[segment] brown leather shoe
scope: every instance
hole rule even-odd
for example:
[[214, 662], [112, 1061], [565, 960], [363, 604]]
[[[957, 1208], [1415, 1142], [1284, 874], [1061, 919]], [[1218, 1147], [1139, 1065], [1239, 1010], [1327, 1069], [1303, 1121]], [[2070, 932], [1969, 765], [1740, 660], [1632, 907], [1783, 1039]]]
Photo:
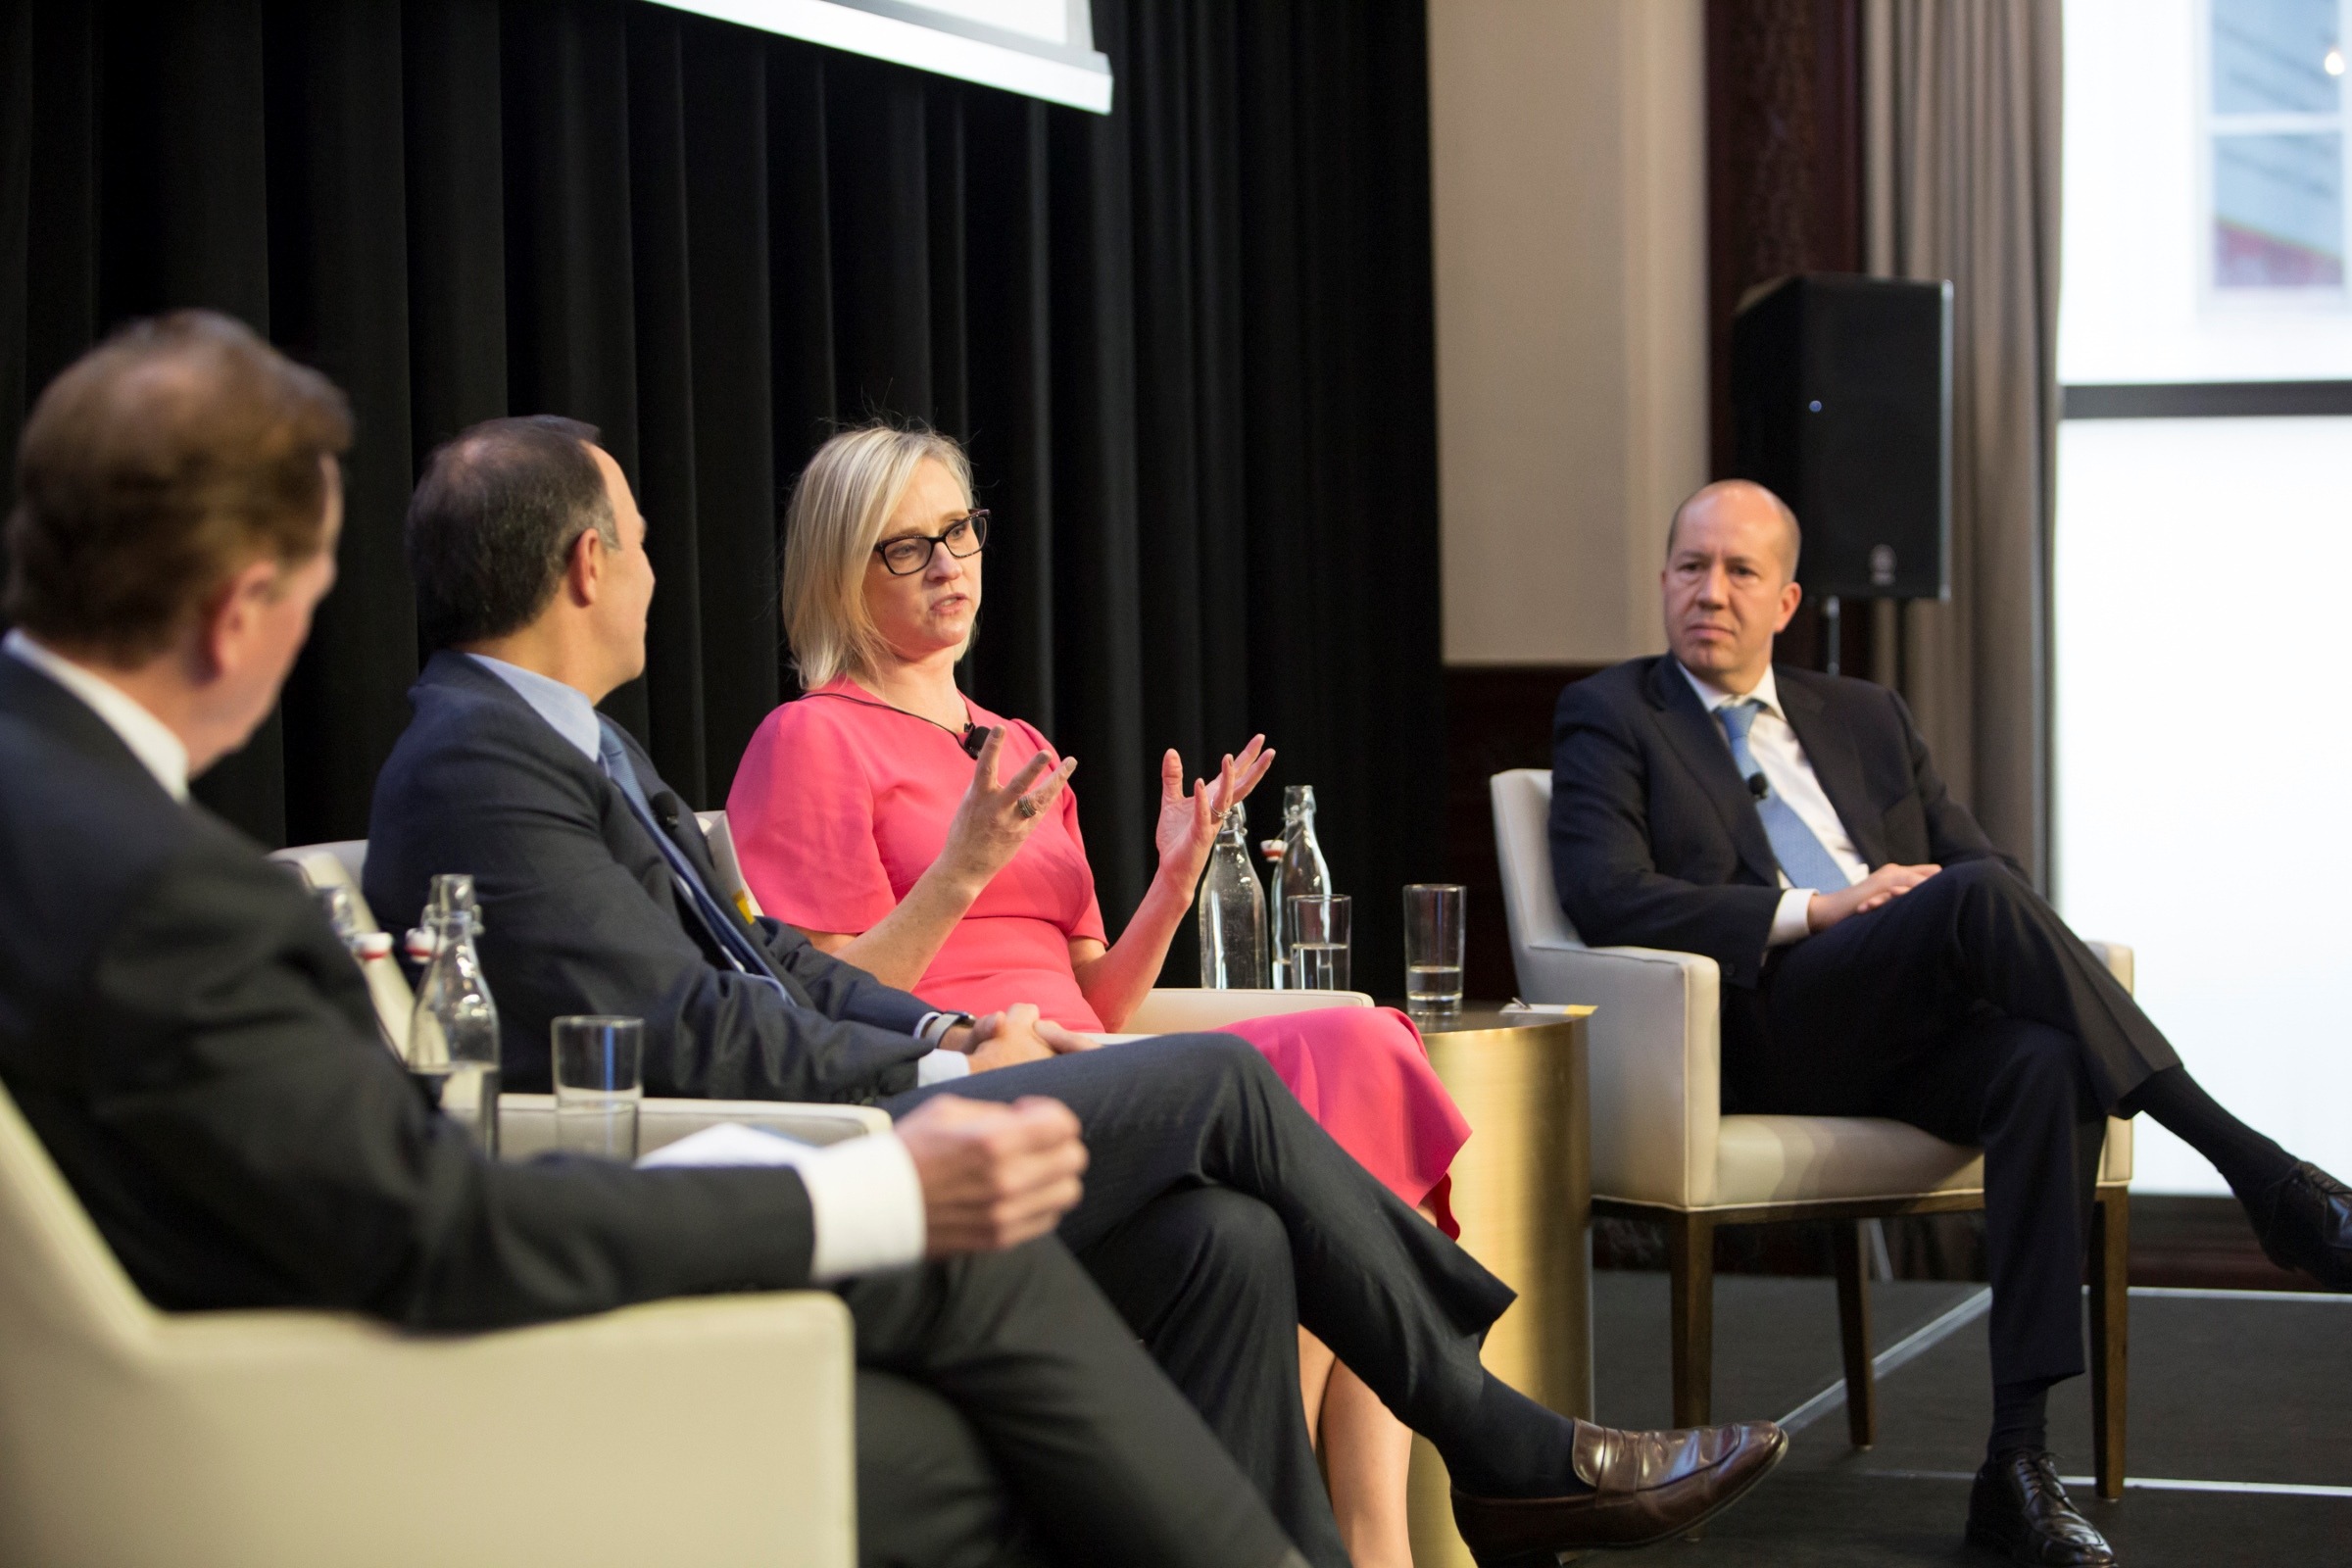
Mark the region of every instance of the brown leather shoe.
[[1776, 1423], [1764, 1422], [1662, 1432], [1626, 1432], [1579, 1421], [1572, 1453], [1577, 1476], [1592, 1492], [1543, 1498], [1481, 1498], [1455, 1491], [1452, 1499], [1456, 1527], [1481, 1568], [1552, 1568], [1565, 1554], [1592, 1548], [1643, 1546], [1690, 1531], [1737, 1501], [1785, 1455], [1789, 1442]]

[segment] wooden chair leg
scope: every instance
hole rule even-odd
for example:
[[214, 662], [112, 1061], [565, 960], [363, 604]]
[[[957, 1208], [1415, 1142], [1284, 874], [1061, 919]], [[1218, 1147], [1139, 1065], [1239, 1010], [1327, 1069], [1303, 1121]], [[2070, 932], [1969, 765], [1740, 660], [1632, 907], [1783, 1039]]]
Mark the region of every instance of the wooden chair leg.
[[1708, 1423], [1711, 1409], [1713, 1254], [1714, 1225], [1702, 1215], [1673, 1214], [1666, 1221], [1671, 1298], [1673, 1426], [1700, 1426]]
[[2119, 1185], [2099, 1187], [2093, 1214], [2091, 1248], [2095, 1277], [2090, 1293], [2090, 1322], [2095, 1489], [2101, 1497], [2112, 1501], [2122, 1497], [2126, 1471], [2130, 1228], [2128, 1188]]
[[1850, 1441], [1855, 1448], [1869, 1448], [1875, 1443], [1877, 1412], [1868, 1283], [1867, 1220], [1839, 1223], [1834, 1227], [1840, 1331]]

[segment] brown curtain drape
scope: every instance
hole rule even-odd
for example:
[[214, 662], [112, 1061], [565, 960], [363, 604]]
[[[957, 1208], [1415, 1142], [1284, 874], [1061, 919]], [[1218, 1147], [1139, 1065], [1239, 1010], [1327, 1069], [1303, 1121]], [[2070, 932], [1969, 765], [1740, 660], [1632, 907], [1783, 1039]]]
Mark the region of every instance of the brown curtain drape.
[[1949, 602], [1910, 605], [1899, 643], [1883, 623], [1877, 643], [1916, 715], [1948, 783], [1995, 839], [2046, 886], [2049, 843], [2049, 527], [2058, 397], [2055, 357], [2060, 218], [2061, 0], [1866, 0], [1864, 16], [1865, 167], [1868, 270], [1879, 275], [1953, 281], [1955, 302], [1952, 576]]

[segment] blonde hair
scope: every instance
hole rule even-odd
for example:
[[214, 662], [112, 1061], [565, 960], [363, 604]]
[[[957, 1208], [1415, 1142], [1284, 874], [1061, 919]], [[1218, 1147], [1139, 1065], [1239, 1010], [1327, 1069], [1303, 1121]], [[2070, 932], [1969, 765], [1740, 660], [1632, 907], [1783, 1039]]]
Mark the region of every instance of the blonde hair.
[[906, 428], [879, 422], [840, 432], [824, 443], [799, 476], [787, 511], [781, 594], [782, 621], [803, 687], [811, 690], [848, 674], [871, 671], [885, 649], [863, 600], [866, 563], [923, 460], [937, 461], [955, 476], [969, 508], [973, 486], [967, 458], [956, 441], [924, 427]]

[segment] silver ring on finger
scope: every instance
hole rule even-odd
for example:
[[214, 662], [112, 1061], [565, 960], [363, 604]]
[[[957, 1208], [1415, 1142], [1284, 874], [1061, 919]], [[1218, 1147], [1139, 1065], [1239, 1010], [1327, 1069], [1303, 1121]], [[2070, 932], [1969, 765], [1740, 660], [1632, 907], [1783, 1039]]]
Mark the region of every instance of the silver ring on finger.
[[1016, 809], [1026, 818], [1035, 818], [1040, 812], [1042, 808], [1037, 803], [1027, 797], [1017, 798], [1015, 804]]

